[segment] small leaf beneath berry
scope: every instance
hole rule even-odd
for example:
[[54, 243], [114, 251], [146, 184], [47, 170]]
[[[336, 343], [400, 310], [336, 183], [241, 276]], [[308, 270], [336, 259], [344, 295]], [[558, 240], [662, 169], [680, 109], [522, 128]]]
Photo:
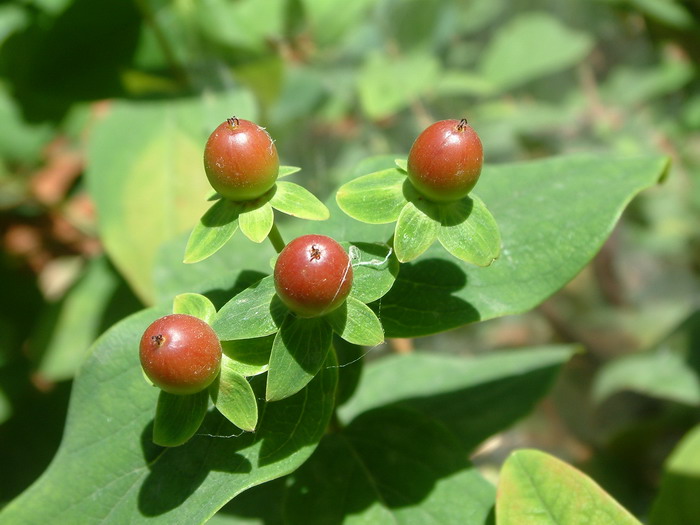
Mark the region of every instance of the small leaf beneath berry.
[[438, 239], [445, 249], [450, 253], [461, 260], [481, 266], [488, 266], [499, 256], [501, 248], [501, 239], [498, 226], [495, 219], [481, 200], [476, 195], [472, 195], [454, 203], [442, 204], [439, 207], [440, 220], [441, 224], [438, 234]]
[[278, 179], [281, 178], [294, 174], [302, 170], [301, 169], [300, 167], [286, 166], [280, 166], [279, 168]]
[[297, 184], [286, 181], [281, 181], [276, 184], [276, 190], [274, 194], [271, 198], [270, 203], [274, 208], [286, 214], [304, 219], [313, 220], [325, 220], [330, 217], [330, 213], [327, 207], [310, 192], [301, 186]]
[[241, 213], [239, 217], [239, 225], [242, 233], [249, 239], [254, 242], [259, 243], [263, 242], [272, 228], [274, 221], [274, 215], [270, 202], [266, 202], [260, 206], [248, 209]]
[[353, 284], [350, 295], [366, 304], [383, 297], [391, 288], [399, 271], [399, 264], [390, 246], [382, 243], [365, 243], [361, 242], [353, 243], [344, 242], [340, 244], [348, 251], [353, 269]]
[[208, 392], [206, 389], [195, 394], [187, 395], [176, 395], [161, 391], [157, 404], [153, 430], [153, 442], [158, 445], [168, 447], [174, 447], [186, 443], [197, 431], [201, 425], [207, 412], [208, 402]]
[[[400, 262], [408, 262], [418, 257], [427, 250], [437, 237], [440, 226], [440, 222], [420, 209], [412, 202], [408, 202], [403, 209], [397, 221], [394, 237], [394, 247], [397, 257]], [[432, 208], [432, 203], [423, 202], [426, 206]]]
[[367, 305], [351, 296], [350, 295], [345, 303], [328, 315], [327, 318], [334, 330], [340, 337], [349, 342], [354, 344], [366, 346], [375, 346], [384, 342], [384, 333], [380, 322], [376, 315]]
[[173, 304], [173, 313], [178, 314], [187, 314], [198, 318], [209, 324], [212, 323], [216, 315], [216, 309], [212, 302], [206, 297], [202, 295], [194, 293], [186, 293], [175, 296]]
[[407, 166], [407, 160], [405, 159], [395, 159], [395, 163], [396, 165], [401, 171], [406, 172], [408, 171]]
[[299, 391], [314, 378], [321, 368], [331, 346], [333, 330], [325, 318], [301, 318], [289, 314], [279, 330], [274, 341], [271, 355], [267, 381], [266, 397], [267, 401], [277, 401], [288, 397]]
[[226, 199], [221, 199], [216, 201], [202, 217], [191, 233], [185, 251], [184, 263], [196, 263], [212, 255], [222, 247], [233, 235], [238, 227], [238, 218], [243, 208], [240, 204]]
[[353, 180], [340, 187], [336, 195], [336, 200], [339, 206], [346, 214], [355, 219], [369, 224], [381, 224], [395, 222], [406, 202], [403, 190], [403, 186], [406, 180], [406, 175], [394, 167], [363, 176]]
[[261, 374], [267, 371], [273, 342], [274, 340], [274, 334], [269, 336], [238, 340], [226, 341], [221, 342], [224, 355], [229, 358], [227, 362], [229, 368], [242, 375], [247, 377]]
[[256, 398], [252, 388], [246, 378], [229, 366], [232, 360], [224, 356], [222, 360], [221, 372], [218, 378], [210, 387], [210, 391], [213, 402], [220, 413], [240, 429], [250, 432], [255, 430], [258, 419], [258, 410]]

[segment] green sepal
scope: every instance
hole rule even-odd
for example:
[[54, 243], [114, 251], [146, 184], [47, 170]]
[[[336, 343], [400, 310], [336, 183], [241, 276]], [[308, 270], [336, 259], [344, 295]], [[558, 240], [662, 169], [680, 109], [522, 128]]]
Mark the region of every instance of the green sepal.
[[269, 202], [264, 202], [263, 204], [256, 207], [247, 208], [243, 213], [241, 213], [238, 220], [241, 231], [247, 238], [254, 242], [259, 243], [263, 242], [267, 237], [274, 223], [274, 214], [271, 206]]
[[310, 192], [301, 186], [297, 184], [286, 181], [277, 182], [275, 191], [270, 200], [270, 204], [276, 209], [286, 214], [296, 217], [309, 220], [325, 220], [330, 217], [330, 213], [327, 207]]
[[407, 173], [408, 169], [407, 168], [407, 160], [405, 159], [395, 159], [395, 163], [398, 168], [402, 171], [406, 173]]
[[501, 240], [500, 233], [496, 220], [479, 197], [474, 194], [470, 195], [456, 202], [439, 204], [438, 208], [440, 220], [440, 228], [438, 234], [438, 240], [449, 253], [461, 260], [481, 266], [488, 266], [500, 255], [501, 247]]
[[195, 394], [185, 395], [176, 395], [161, 391], [157, 403], [153, 429], [153, 442], [158, 445], [168, 447], [175, 447], [184, 444], [195, 434], [203, 422], [208, 406], [208, 393], [206, 389]]
[[241, 204], [223, 198], [216, 201], [202, 217], [193, 230], [189, 238], [185, 251], [184, 263], [195, 263], [205, 259], [217, 252], [234, 234], [238, 227], [238, 218], [243, 209]]
[[222, 358], [221, 371], [219, 375], [209, 388], [210, 393], [215, 406], [220, 413], [240, 429], [250, 432], [255, 430], [258, 420], [258, 410], [256, 397], [251, 386], [244, 376], [235, 371], [231, 364], [231, 359], [224, 355]]
[[336, 194], [336, 201], [338, 205], [346, 214], [355, 219], [370, 224], [381, 224], [395, 222], [398, 218], [400, 213], [406, 202], [403, 189], [407, 176], [396, 168], [391, 168], [359, 177], [341, 186]]
[[381, 344], [384, 340], [384, 333], [381, 323], [374, 312], [364, 303], [351, 296], [341, 306], [326, 316], [336, 334], [346, 341], [357, 345], [370, 346], [375, 346]]
[[301, 171], [301, 167], [285, 166], [280, 166], [277, 178], [283, 178]]
[[198, 318], [209, 324], [212, 323], [216, 315], [216, 309], [212, 302], [206, 297], [202, 295], [194, 293], [186, 293], [175, 296], [173, 303], [173, 313], [178, 314], [187, 314]]
[[399, 271], [399, 263], [390, 246], [382, 243], [342, 242], [340, 243], [348, 252], [353, 270], [353, 285], [350, 295], [365, 303], [369, 303], [377, 300], [384, 296], [392, 287]]
[[275, 337], [271, 353], [267, 380], [266, 401], [277, 401], [288, 397], [299, 391], [310, 382], [319, 371], [326, 357], [331, 346], [333, 330], [325, 318], [300, 318], [290, 313], [286, 318]]
[[[440, 223], [435, 217], [437, 205], [423, 201], [420, 208], [413, 202], [406, 203], [398, 218], [394, 235], [394, 247], [398, 260], [403, 263], [414, 260], [426, 251], [439, 235]], [[430, 214], [426, 213], [424, 209], [430, 209]]]
[[246, 377], [258, 375], [267, 372], [273, 342], [274, 340], [274, 334], [266, 336], [249, 339], [222, 341], [222, 346], [223, 352], [229, 359], [227, 362], [229, 368]]

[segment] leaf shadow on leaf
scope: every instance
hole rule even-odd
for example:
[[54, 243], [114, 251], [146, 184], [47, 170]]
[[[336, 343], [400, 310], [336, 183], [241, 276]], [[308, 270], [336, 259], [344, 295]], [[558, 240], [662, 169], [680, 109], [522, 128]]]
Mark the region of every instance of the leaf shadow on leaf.
[[156, 516], [174, 509], [185, 503], [207, 477], [210, 471], [218, 471], [232, 473], [249, 473], [253, 468], [249, 460], [236, 452], [251, 444], [254, 435], [247, 433], [232, 439], [212, 439], [212, 436], [237, 436], [241, 431], [222, 417], [216, 410], [210, 410], [207, 415], [203, 424], [193, 438], [184, 445], [173, 448], [159, 447], [160, 454], [151, 441], [153, 422], [149, 422], [142, 434], [142, 450], [150, 472], [141, 486], [138, 498], [139, 510], [146, 516]]
[[417, 191], [408, 178], [403, 185], [403, 192], [406, 199], [414, 204], [419, 210], [432, 219], [439, 222], [443, 226], [455, 226], [463, 223], [470, 217], [475, 202], [468, 196], [456, 201], [436, 203], [429, 200]]
[[218, 310], [232, 298], [240, 293], [249, 287], [254, 285], [268, 275], [266, 273], [250, 270], [243, 270], [238, 275], [235, 281], [231, 286], [224, 288], [218, 288], [214, 287], [207, 291], [205, 296], [210, 299]]
[[480, 314], [472, 305], [453, 294], [468, 286], [467, 275], [461, 267], [449, 260], [432, 258], [401, 265], [401, 270], [392, 288], [381, 300], [370, 305], [378, 315], [388, 337], [397, 336], [392, 334], [404, 334], [408, 331], [413, 332], [419, 331], [423, 335], [435, 333], [480, 320]]

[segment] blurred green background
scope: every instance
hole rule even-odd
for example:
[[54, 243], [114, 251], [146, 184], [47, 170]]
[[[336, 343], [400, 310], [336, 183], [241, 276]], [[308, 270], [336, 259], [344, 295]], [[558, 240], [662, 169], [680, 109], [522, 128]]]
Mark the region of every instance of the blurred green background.
[[[593, 263], [563, 290], [530, 314], [490, 321], [414, 341], [397, 341], [368, 357], [391, 351], [435, 351], [461, 354], [553, 342], [580, 342], [586, 351], [572, 360], [552, 394], [525, 423], [485, 444], [474, 459], [486, 472], [494, 474], [508, 451], [524, 445], [548, 450], [586, 470], [629, 509], [643, 517], [658, 486], [663, 461], [683, 434], [698, 421], [700, 401], [700, 315], [698, 309], [700, 247], [698, 178], [700, 165], [700, 2], [667, 0], [219, 0], [25, 0], [0, 3], [0, 465], [0, 502], [6, 502], [27, 487], [45, 468], [59, 443], [72, 380], [92, 341], [114, 322], [147, 305], [167, 298], [230, 263], [225, 252], [200, 265], [185, 267], [180, 262], [186, 235], [207, 204], [201, 152], [210, 130], [232, 114], [263, 124], [276, 141], [283, 164], [304, 167], [299, 181], [324, 200], [370, 155], [405, 154], [419, 131], [437, 119], [466, 117], [481, 136], [487, 163], [509, 162], [580, 151], [633, 155], [656, 150], [673, 158], [669, 180], [632, 202], [610, 240]], [[247, 261], [255, 269], [271, 255], [251, 252]]]

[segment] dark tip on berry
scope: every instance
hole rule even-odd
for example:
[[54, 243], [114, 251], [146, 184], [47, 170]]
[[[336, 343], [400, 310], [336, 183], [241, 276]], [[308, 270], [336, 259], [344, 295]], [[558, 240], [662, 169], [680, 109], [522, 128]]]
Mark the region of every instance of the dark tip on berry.
[[160, 347], [161, 346], [163, 345], [165, 339], [163, 335], [161, 334], [157, 334], [159, 335], [155, 335], [151, 338], [153, 342], [153, 343]]
[[310, 261], [313, 260], [319, 260], [321, 257], [321, 252], [319, 248], [315, 245], [312, 245], [310, 252]]
[[462, 118], [459, 122], [457, 126], [457, 131], [463, 131], [468, 126], [468, 122], [466, 118]]
[[227, 119], [227, 123], [233, 128], [237, 127], [239, 124], [239, 119], [235, 116], [233, 116]]

